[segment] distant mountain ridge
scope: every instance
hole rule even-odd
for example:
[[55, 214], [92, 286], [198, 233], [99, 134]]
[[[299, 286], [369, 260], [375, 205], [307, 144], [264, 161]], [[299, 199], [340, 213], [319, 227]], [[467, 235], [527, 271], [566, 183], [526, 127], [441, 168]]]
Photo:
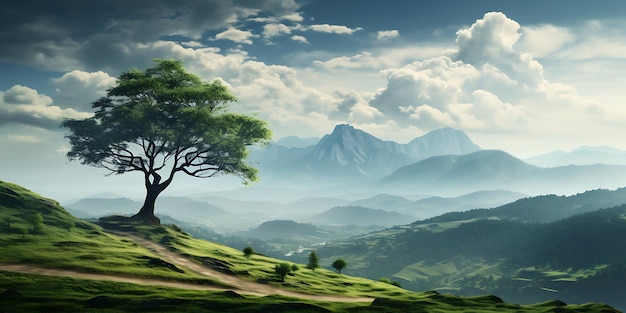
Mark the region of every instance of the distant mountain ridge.
[[335, 127], [332, 133], [325, 135], [314, 146], [298, 147], [286, 147], [276, 143], [266, 149], [254, 150], [251, 156], [251, 160], [260, 167], [262, 175], [272, 178], [279, 178], [285, 180], [321, 181], [325, 180], [346, 181], [364, 178], [374, 180], [389, 174], [399, 167], [433, 156], [466, 154], [479, 151], [480, 147], [473, 143], [466, 134], [461, 131], [450, 128], [435, 130], [413, 140], [405, 145], [392, 141], [385, 141], [347, 124], [340, 124]]
[[599, 188], [612, 189], [626, 185], [626, 166], [599, 164], [579, 166], [565, 166], [550, 168], [543, 168], [526, 163], [503, 151], [497, 150], [484, 150], [464, 155], [449, 155], [434, 157], [402, 167], [379, 181], [378, 185], [383, 192], [402, 190], [406, 191], [419, 190], [423, 193], [467, 193], [481, 190], [504, 189], [529, 194], [542, 194], [551, 193], [566, 194]]
[[337, 206], [313, 216], [308, 220], [312, 223], [320, 224], [337, 225], [380, 226], [390, 226], [411, 223], [415, 218], [401, 213], [363, 207], [357, 206]]
[[626, 165], [626, 151], [611, 147], [605, 146], [582, 146], [569, 152], [558, 150], [532, 157], [524, 160], [528, 163], [544, 167], [554, 167], [570, 165], [589, 165], [601, 163], [616, 165]]

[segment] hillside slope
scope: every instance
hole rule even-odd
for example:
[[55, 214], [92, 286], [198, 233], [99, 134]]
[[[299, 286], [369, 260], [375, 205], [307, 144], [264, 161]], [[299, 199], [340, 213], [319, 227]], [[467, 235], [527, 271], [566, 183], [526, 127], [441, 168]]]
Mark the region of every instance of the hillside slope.
[[570, 197], [545, 196], [525, 199], [495, 209], [446, 214], [442, 216], [361, 236], [348, 241], [331, 244], [319, 250], [318, 254], [330, 258], [341, 257], [354, 264], [353, 273], [367, 277], [393, 277], [412, 290], [432, 289], [466, 295], [491, 293], [498, 294], [508, 301], [526, 303], [549, 300], [556, 295], [562, 300], [581, 303], [592, 301], [609, 303], [623, 309], [626, 305], [622, 295], [626, 293], [626, 286], [622, 283], [626, 278], [626, 205], [605, 209], [599, 207], [620, 201], [625, 191], [621, 189], [616, 191], [597, 190]]
[[[147, 311], [178, 312], [205, 310], [209, 308], [215, 312], [265, 312], [269, 311], [290, 312], [304, 311], [311, 312], [405, 312], [409, 309], [448, 312], [541, 312], [557, 310], [564, 312], [618, 312], [605, 305], [589, 304], [581, 306], [567, 306], [560, 302], [554, 302], [525, 306], [503, 303], [498, 297], [488, 296], [466, 298], [440, 294], [436, 292], [413, 293], [388, 284], [339, 274], [323, 269], [314, 271], [301, 269], [281, 282], [273, 273], [274, 266], [282, 261], [256, 255], [247, 260], [240, 251], [205, 241], [194, 239], [175, 226], [148, 227], [124, 224], [117, 225], [118, 229], [133, 232], [122, 236], [113, 234], [96, 225], [79, 220], [70, 215], [53, 200], [43, 198], [19, 186], [0, 182], [0, 217], [4, 222], [0, 231], [0, 264], [6, 269], [0, 272], [0, 302], [2, 310], [25, 312], [61, 312], [76, 311], [127, 312]], [[161, 287], [108, 281], [6, 272], [10, 264], [19, 264], [26, 266], [96, 274], [155, 279], [159, 281], [182, 282], [179, 286]], [[237, 285], [242, 281], [260, 286], [267, 285], [287, 291], [288, 296], [274, 295], [269, 296], [240, 294], [236, 291], [196, 291], [181, 285], [219, 286], [237, 289]], [[228, 279], [213, 279], [203, 274], [203, 268], [219, 269]], [[29, 217], [39, 213], [42, 221], [31, 234]], [[342, 301], [337, 297], [348, 297], [362, 301], [361, 297], [376, 298], [370, 303]], [[117, 222], [112, 220], [107, 223], [111, 226]], [[317, 295], [310, 298], [304, 294]]]

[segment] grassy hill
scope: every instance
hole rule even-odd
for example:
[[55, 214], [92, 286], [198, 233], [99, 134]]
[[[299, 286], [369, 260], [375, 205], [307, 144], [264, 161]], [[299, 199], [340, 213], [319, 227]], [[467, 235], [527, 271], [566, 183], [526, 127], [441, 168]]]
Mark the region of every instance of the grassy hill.
[[[0, 311], [13, 312], [193, 312], [197, 311], [228, 312], [419, 312], [530, 312], [618, 312], [607, 306], [600, 304], [570, 305], [555, 301], [532, 305], [506, 304], [495, 296], [459, 297], [436, 292], [414, 293], [386, 283], [336, 273], [322, 269], [311, 271], [300, 263], [300, 269], [282, 281], [274, 275], [274, 267], [283, 261], [254, 254], [249, 260], [238, 250], [192, 237], [174, 225], [153, 227], [118, 225], [112, 220], [107, 227], [117, 226], [117, 234], [100, 226], [77, 219], [69, 214], [53, 200], [46, 199], [14, 184], [0, 182], [0, 269]], [[219, 269], [225, 279], [215, 279], [208, 276], [200, 269]], [[256, 287], [260, 290], [276, 290], [269, 294], [253, 294], [248, 291]], [[20, 273], [10, 268], [34, 268], [36, 273]], [[176, 259], [189, 260], [186, 266], [177, 265]], [[67, 274], [58, 275], [49, 273], [79, 273], [83, 278]], [[42, 223], [32, 222], [37, 214], [41, 216]], [[373, 301], [362, 301], [363, 297], [369, 297]], [[175, 258], [163, 257], [175, 253]]]
[[[386, 276], [399, 280], [404, 287], [414, 290], [431, 289], [465, 295], [492, 293], [501, 296], [507, 301], [526, 303], [545, 301], [556, 297], [567, 302], [580, 302], [595, 301], [609, 303], [619, 308], [626, 308], [623, 296], [626, 292], [623, 282], [626, 278], [626, 205], [594, 211], [591, 199], [602, 198], [596, 206], [612, 201], [624, 190], [612, 192], [598, 191], [567, 197], [545, 196], [521, 200], [492, 210], [475, 210], [463, 213], [446, 214], [440, 217], [404, 226], [392, 228], [331, 245], [318, 250], [318, 255], [332, 259], [340, 257], [353, 264], [350, 273], [371, 278]], [[543, 216], [550, 223], [537, 223], [538, 216]], [[558, 216], [570, 216], [561, 220], [551, 221]]]

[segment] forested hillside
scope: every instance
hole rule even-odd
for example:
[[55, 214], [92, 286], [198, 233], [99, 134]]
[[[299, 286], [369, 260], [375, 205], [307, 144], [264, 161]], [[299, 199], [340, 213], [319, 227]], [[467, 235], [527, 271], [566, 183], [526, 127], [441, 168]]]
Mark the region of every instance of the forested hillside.
[[[548, 223], [536, 223], [537, 216], [532, 209], [527, 211], [521, 210], [523, 201], [530, 203], [530, 198], [493, 210], [477, 210], [464, 213], [451, 214], [406, 226], [396, 227], [339, 243], [330, 244], [318, 251], [318, 255], [332, 259], [339, 256], [352, 263], [349, 273], [372, 278], [391, 277], [401, 282], [404, 287], [414, 290], [445, 290], [456, 294], [471, 295], [491, 293], [503, 296], [506, 301], [525, 303], [549, 300], [556, 295], [566, 301], [596, 301], [613, 303], [622, 308], [626, 308], [626, 301], [621, 299], [626, 292], [626, 265], [626, 205], [584, 213]], [[558, 198], [562, 202], [575, 203], [575, 199], [590, 199], [602, 195], [605, 191], [596, 191], [589, 194]], [[535, 201], [555, 204], [552, 218], [563, 213], [564, 209], [557, 206], [554, 196], [534, 197]], [[592, 210], [591, 206], [578, 205], [571, 211]], [[520, 214], [506, 216], [507, 209]], [[544, 206], [546, 211], [552, 206]], [[625, 192], [619, 189], [616, 194]]]

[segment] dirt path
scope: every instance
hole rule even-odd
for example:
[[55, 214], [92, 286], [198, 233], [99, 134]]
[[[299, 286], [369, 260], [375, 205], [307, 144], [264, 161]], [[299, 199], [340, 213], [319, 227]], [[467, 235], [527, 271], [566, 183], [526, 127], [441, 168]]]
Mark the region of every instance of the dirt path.
[[223, 291], [230, 290], [240, 294], [260, 296], [265, 296], [274, 294], [310, 300], [340, 302], [372, 302], [373, 298], [363, 297], [349, 297], [337, 295], [312, 295], [285, 290], [271, 285], [261, 284], [232, 275], [223, 273], [198, 263], [194, 260], [171, 251], [161, 245], [143, 238], [127, 233], [116, 233], [116, 235], [127, 237], [156, 254], [160, 258], [179, 267], [222, 282], [235, 287], [229, 288], [203, 285], [148, 278], [131, 277], [107, 274], [96, 274], [65, 270], [43, 268], [29, 265], [11, 264], [0, 264], [0, 271], [5, 271], [32, 274], [55, 276], [61, 276], [82, 279], [89, 279], [122, 282], [146, 285], [151, 285], [196, 290], [204, 290]]

